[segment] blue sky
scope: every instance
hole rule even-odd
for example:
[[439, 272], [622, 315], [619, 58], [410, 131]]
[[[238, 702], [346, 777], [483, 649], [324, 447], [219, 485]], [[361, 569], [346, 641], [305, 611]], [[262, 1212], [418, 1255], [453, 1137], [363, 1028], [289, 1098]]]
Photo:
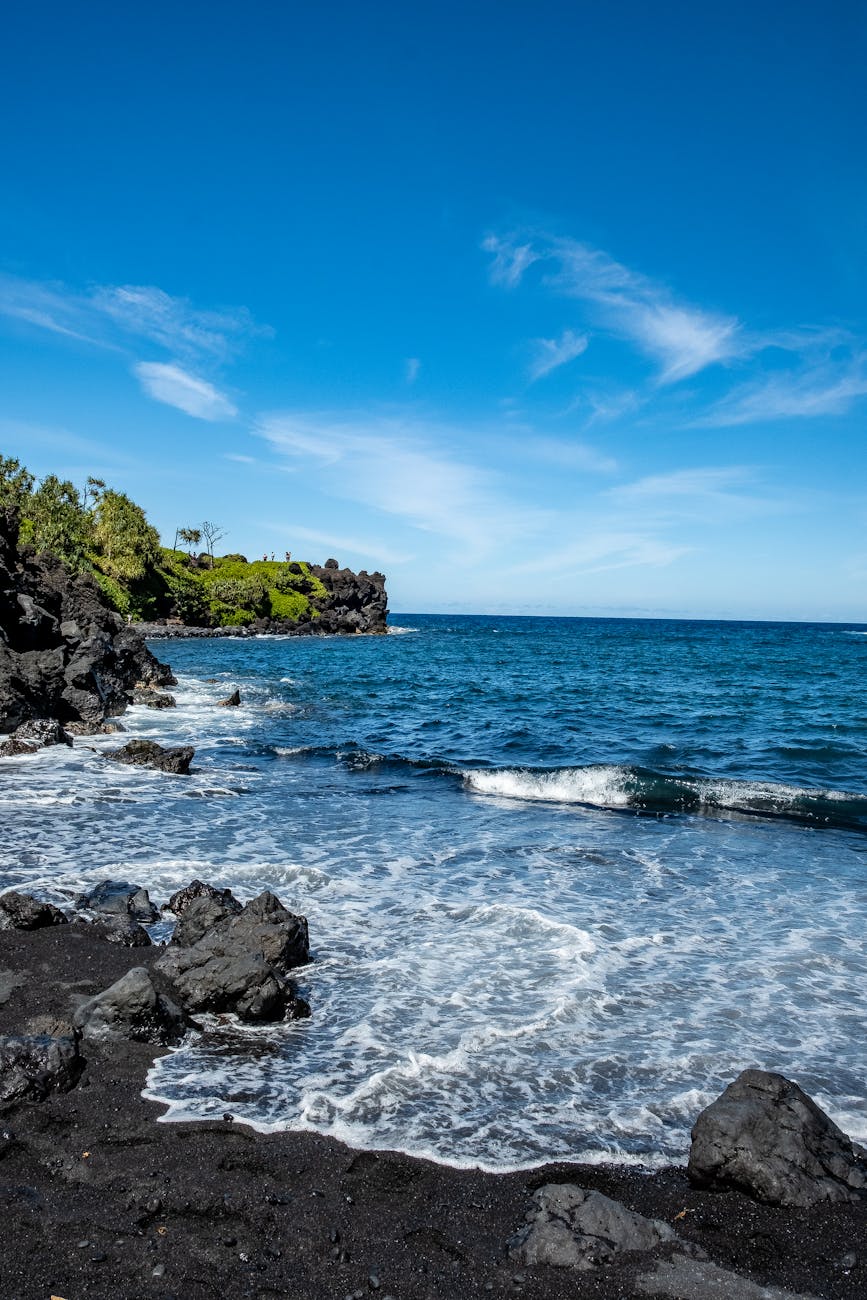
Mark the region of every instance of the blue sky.
[[0, 447], [41, 474], [98, 475], [137, 498], [170, 543], [175, 527], [213, 518], [227, 529], [226, 548], [384, 569], [394, 610], [867, 620], [867, 167], [864, 162], [867, 11], [857, 3], [444, 3], [63, 5], [35, 3], [6, 15], [0, 71]]

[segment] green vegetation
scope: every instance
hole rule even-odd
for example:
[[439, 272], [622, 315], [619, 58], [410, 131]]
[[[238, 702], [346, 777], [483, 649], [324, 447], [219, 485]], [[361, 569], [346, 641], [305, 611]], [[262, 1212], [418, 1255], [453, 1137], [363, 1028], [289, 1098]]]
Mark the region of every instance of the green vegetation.
[[[90, 572], [111, 604], [121, 614], [139, 620], [173, 618], [189, 624], [207, 626], [247, 625], [259, 618], [298, 621], [319, 618], [318, 600], [327, 596], [326, 588], [304, 562], [264, 560], [249, 562], [236, 552], [219, 558], [213, 554], [214, 545], [226, 532], [210, 521], [176, 530], [174, 547], [164, 547], [141, 507], [124, 494], [107, 487], [103, 481], [89, 477], [83, 491], [51, 474], [39, 482], [15, 459], [0, 456], [0, 509], [13, 508], [20, 517], [20, 542], [53, 554], [75, 572]], [[204, 539], [207, 549], [197, 555], [194, 550]]]

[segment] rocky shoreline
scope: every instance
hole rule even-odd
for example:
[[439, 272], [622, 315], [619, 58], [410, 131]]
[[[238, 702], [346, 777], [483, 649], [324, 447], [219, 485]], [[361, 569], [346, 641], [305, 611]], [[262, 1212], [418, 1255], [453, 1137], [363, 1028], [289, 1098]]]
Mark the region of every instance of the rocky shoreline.
[[[176, 942], [152, 945], [143, 926], [158, 914], [145, 890], [114, 881], [73, 901], [77, 917], [9, 892], [0, 901], [0, 1220], [5, 1300], [122, 1296], [127, 1300], [198, 1300], [243, 1297], [463, 1297], [495, 1295], [550, 1300], [654, 1295], [714, 1300], [857, 1300], [867, 1288], [867, 1168], [863, 1156], [792, 1083], [758, 1071], [747, 1071], [696, 1123], [689, 1167], [652, 1170], [612, 1165], [556, 1165], [502, 1176], [452, 1168], [390, 1152], [358, 1152], [313, 1133], [257, 1133], [225, 1114], [220, 1122], [158, 1124], [162, 1108], [141, 1095], [151, 1061], [207, 1012], [206, 1034], [243, 1034], [234, 1013], [250, 1020], [305, 1015], [287, 973], [307, 959], [306, 924], [266, 894], [242, 907], [230, 894], [196, 882], [167, 902], [177, 921]], [[259, 996], [271, 979], [277, 999]]]
[[[63, 910], [12, 891], [0, 896], [0, 1265], [3, 1300], [283, 1298], [433, 1300], [493, 1295], [550, 1300], [658, 1295], [700, 1300], [857, 1300], [867, 1294], [867, 1167], [864, 1156], [793, 1083], [776, 1075], [747, 1070], [697, 1121], [688, 1166], [660, 1169], [563, 1163], [501, 1176], [447, 1167], [391, 1152], [353, 1151], [335, 1140], [308, 1133], [260, 1134], [233, 1120], [160, 1125], [161, 1106], [142, 1097], [149, 1066], [189, 1032], [238, 1037], [249, 1022], [299, 1020], [311, 1013], [291, 974], [308, 960], [307, 925], [267, 891], [243, 906], [227, 892], [196, 881], [164, 904], [176, 924], [172, 943], [154, 945], [146, 928], [160, 915], [143, 888], [107, 881]], [[83, 733], [121, 729], [114, 719], [135, 699], [153, 708], [171, 707], [172, 672], [146, 649], [146, 636], [250, 636], [285, 628], [128, 627], [109, 610], [91, 579], [70, 577], [57, 562], [14, 545], [17, 523], [0, 517], [0, 730], [8, 734], [0, 753], [11, 758]], [[193, 752], [134, 740], [104, 757], [184, 775]], [[336, 607], [331, 620], [289, 633], [384, 631], [384, 592], [381, 628], [366, 628]], [[337, 570], [337, 604], [346, 596]]]
[[247, 639], [262, 636], [301, 637], [346, 635], [361, 636], [382, 636], [387, 630], [384, 626], [373, 629], [341, 628], [332, 628], [316, 623], [301, 624], [296, 626], [267, 620], [258, 620], [254, 624], [243, 626], [206, 627], [173, 623], [137, 623], [130, 625], [133, 631], [148, 641], [211, 638], [236, 638]]

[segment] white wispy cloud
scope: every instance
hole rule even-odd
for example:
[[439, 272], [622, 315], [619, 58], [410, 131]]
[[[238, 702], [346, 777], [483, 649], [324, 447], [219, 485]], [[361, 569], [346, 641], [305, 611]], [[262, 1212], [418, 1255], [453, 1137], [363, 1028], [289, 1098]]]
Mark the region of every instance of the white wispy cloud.
[[867, 395], [867, 354], [859, 354], [843, 363], [827, 362], [817, 365], [808, 365], [805, 369], [778, 373], [737, 387], [725, 398], [695, 420], [695, 424], [716, 427], [732, 426], [791, 418], [807, 418], [844, 414], [858, 398]]
[[657, 528], [677, 523], [716, 524], [789, 512], [799, 507], [792, 494], [776, 494], [761, 485], [758, 470], [752, 466], [730, 466], [683, 468], [670, 472], [651, 475], [608, 489], [604, 495], [608, 501], [642, 523], [645, 528]]
[[116, 442], [106, 442], [79, 434], [65, 427], [45, 425], [28, 421], [0, 418], [0, 445], [6, 443], [11, 446], [23, 445], [31, 451], [46, 449], [54, 457], [61, 455], [87, 468], [85, 473], [98, 473], [97, 467], [110, 466], [112, 471], [132, 469], [142, 470], [144, 462], [138, 457], [130, 454]]
[[339, 553], [346, 553], [366, 560], [389, 565], [400, 565], [411, 562], [415, 557], [411, 554], [399, 551], [377, 540], [364, 539], [310, 528], [294, 523], [290, 525], [272, 524], [267, 525], [270, 531], [292, 540], [299, 540]]
[[482, 248], [493, 255], [490, 273], [493, 282], [512, 288], [517, 285], [530, 265], [539, 260], [540, 255], [535, 251], [530, 243], [519, 244], [513, 239], [490, 235], [483, 240]]
[[169, 351], [174, 357], [224, 361], [236, 353], [248, 338], [272, 332], [267, 327], [257, 325], [246, 308], [211, 310], [198, 308], [186, 298], [174, 297], [155, 286], [94, 286], [82, 291], [57, 282], [42, 282], [2, 273], [0, 277], [0, 314], [48, 331], [109, 349], [125, 349], [130, 339], [145, 340]]
[[601, 325], [631, 342], [659, 363], [659, 383], [672, 384], [715, 364], [743, 355], [749, 345], [738, 319], [676, 300], [668, 287], [615, 261], [606, 253], [576, 240], [539, 235], [521, 244], [516, 237], [489, 237], [482, 246], [493, 255], [491, 279], [510, 288], [516, 288], [528, 267], [541, 262], [546, 268], [545, 283], [565, 296], [583, 300], [594, 308]]
[[109, 340], [101, 336], [100, 321], [87, 318], [87, 313], [80, 310], [78, 298], [66, 291], [62, 285], [31, 281], [0, 272], [0, 316], [79, 341], [100, 347], [111, 346]]
[[156, 400], [174, 407], [196, 418], [211, 421], [231, 420], [238, 414], [237, 409], [229, 399], [209, 382], [174, 364], [139, 362], [132, 369], [147, 394]]
[[532, 340], [533, 358], [529, 368], [530, 379], [534, 382], [573, 360], [585, 352], [589, 341], [587, 336], [575, 334], [572, 330], [566, 329], [558, 339], [539, 338]]
[[188, 299], [172, 296], [156, 286], [99, 286], [89, 294], [88, 305], [116, 325], [120, 330], [137, 338], [147, 339], [176, 355], [195, 358], [210, 357], [222, 362], [233, 355], [246, 338], [271, 333], [269, 328], [256, 325], [246, 308], [213, 311], [198, 309]]
[[631, 567], [654, 568], [666, 567], [690, 551], [690, 547], [675, 543], [638, 530], [621, 529], [603, 524], [588, 528], [583, 535], [515, 568], [516, 573], [542, 573], [575, 576]]
[[421, 368], [421, 362], [419, 358], [411, 357], [405, 361], [405, 375], [407, 384], [413, 385], [417, 379]]
[[547, 514], [510, 497], [497, 476], [449, 449], [462, 443], [462, 431], [427, 425], [406, 416], [352, 417], [304, 413], [281, 413], [262, 418], [256, 431], [283, 457], [302, 458], [329, 470], [323, 481], [324, 490], [404, 521], [408, 526], [458, 545], [477, 559], [538, 532]]
[[522, 441], [522, 452], [536, 463], [543, 462], [562, 468], [585, 471], [597, 474], [612, 474], [618, 469], [618, 463], [616, 458], [587, 443], [575, 439], [553, 438], [535, 434]]

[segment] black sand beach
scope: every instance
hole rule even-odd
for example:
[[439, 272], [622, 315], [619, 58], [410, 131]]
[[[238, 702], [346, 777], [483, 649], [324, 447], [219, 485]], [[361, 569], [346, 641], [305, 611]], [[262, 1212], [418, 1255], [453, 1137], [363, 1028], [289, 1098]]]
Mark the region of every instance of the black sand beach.
[[[391, 1153], [355, 1152], [326, 1137], [290, 1133], [262, 1135], [234, 1122], [159, 1124], [160, 1107], [140, 1097], [154, 1047], [125, 1042], [112, 1048], [86, 1049], [86, 1070], [73, 1090], [5, 1109], [0, 1140], [0, 1236], [3, 1300], [77, 1300], [81, 1297], [175, 1300], [293, 1297], [483, 1297], [488, 1295], [605, 1300], [644, 1294], [781, 1298], [783, 1293], [854, 1300], [867, 1294], [867, 1203], [790, 1210], [763, 1206], [736, 1192], [697, 1192], [679, 1167], [650, 1172], [615, 1166], [552, 1165], [529, 1172], [499, 1175], [449, 1168]], [[508, 1256], [508, 1239], [521, 1227], [534, 1190], [547, 1183], [572, 1183], [602, 1192], [640, 1213], [672, 1223], [682, 1241], [699, 1248], [709, 1262], [739, 1275], [722, 1280], [712, 1269], [702, 1281], [672, 1281], [670, 1244], [587, 1272], [541, 1265], [525, 1266]], [[77, 923], [29, 932], [7, 931], [1, 937], [2, 995], [0, 1034], [62, 1032], [76, 1001], [103, 990], [132, 966], [151, 964], [161, 948], [130, 949], [107, 943], [93, 926]]]

